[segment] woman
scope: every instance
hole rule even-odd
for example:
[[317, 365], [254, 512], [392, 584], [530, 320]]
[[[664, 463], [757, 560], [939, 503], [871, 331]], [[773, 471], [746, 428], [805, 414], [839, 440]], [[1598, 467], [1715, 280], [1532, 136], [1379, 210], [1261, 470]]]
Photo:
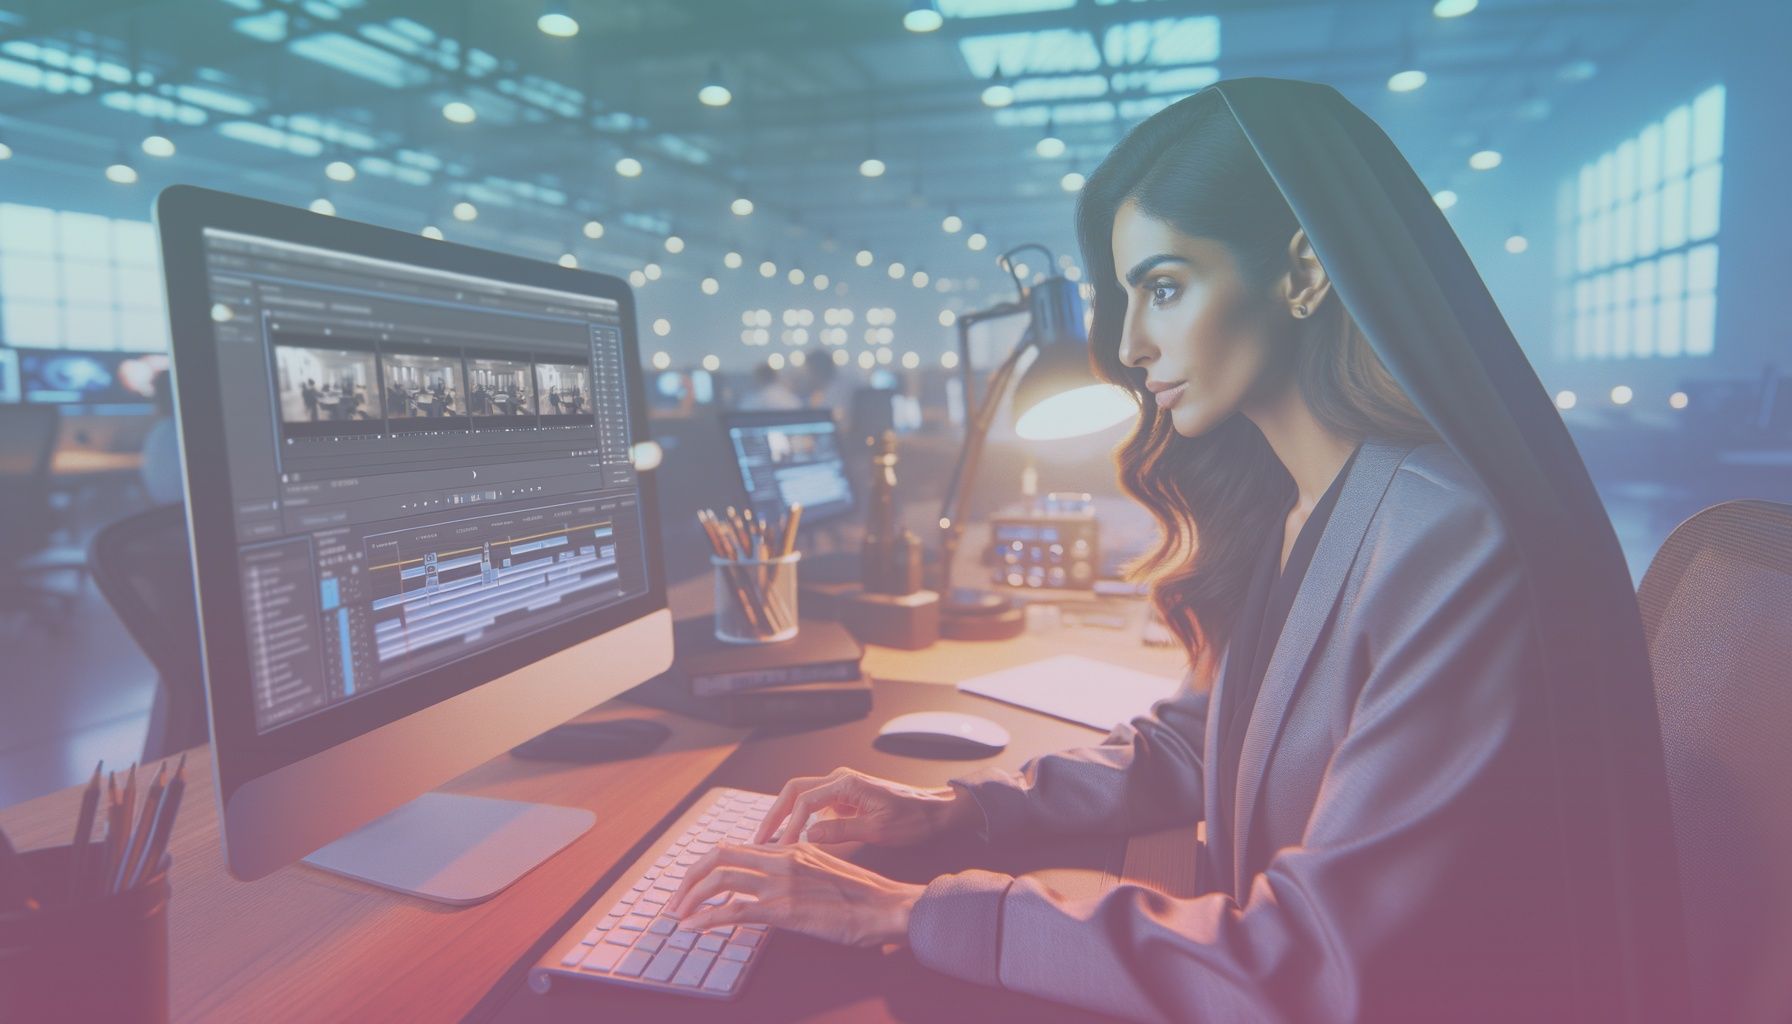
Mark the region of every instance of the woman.
[[[1078, 216], [1084, 259], [1096, 288], [1092, 349], [1099, 371], [1140, 399], [1140, 423], [1120, 451], [1120, 480], [1162, 523], [1154, 598], [1191, 655], [1190, 686], [1092, 748], [1039, 757], [1017, 772], [985, 771], [930, 792], [841, 771], [787, 785], [753, 846], [720, 848], [693, 869], [674, 909], [697, 927], [756, 920], [854, 944], [908, 943], [921, 964], [950, 973], [1141, 1020], [1684, 1020], [1675, 887], [1654, 712], [1634, 599], [1611, 530], [1559, 420], [1438, 209], [1389, 141], [1334, 90], [1304, 83], [1248, 78], [1213, 86], [1158, 113], [1129, 134], [1085, 185]], [[972, 870], [915, 887], [886, 880], [798, 840], [914, 843], [967, 828], [994, 840], [1052, 834], [1134, 832], [1205, 820], [1199, 897], [1180, 900], [1131, 884], [1086, 901], [1063, 898], [1034, 881]]]

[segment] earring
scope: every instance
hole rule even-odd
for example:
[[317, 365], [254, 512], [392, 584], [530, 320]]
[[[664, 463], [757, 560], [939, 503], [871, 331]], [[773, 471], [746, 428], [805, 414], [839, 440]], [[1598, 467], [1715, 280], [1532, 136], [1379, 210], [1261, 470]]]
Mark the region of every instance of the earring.
[[1304, 318], [1308, 316], [1309, 312], [1307, 306], [1304, 304], [1298, 304], [1295, 310], [1294, 314], [1296, 318]]

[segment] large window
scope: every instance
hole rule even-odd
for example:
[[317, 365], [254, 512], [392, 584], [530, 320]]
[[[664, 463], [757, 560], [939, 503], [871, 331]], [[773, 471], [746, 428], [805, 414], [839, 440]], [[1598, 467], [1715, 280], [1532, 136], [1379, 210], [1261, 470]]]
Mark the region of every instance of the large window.
[[1558, 202], [1558, 269], [1562, 283], [1557, 302], [1557, 356], [1564, 359], [1585, 360], [1707, 356], [1714, 348], [1719, 219], [1725, 87], [1716, 84], [1584, 167], [1560, 188]]
[[138, 351], [165, 351], [168, 331], [154, 229], [150, 223], [15, 204], [0, 204], [0, 344], [16, 347]]

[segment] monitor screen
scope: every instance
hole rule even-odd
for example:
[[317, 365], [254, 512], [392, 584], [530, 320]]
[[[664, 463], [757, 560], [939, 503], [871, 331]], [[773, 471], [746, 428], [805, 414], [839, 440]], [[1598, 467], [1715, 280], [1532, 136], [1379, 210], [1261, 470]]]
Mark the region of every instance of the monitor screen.
[[19, 375], [18, 351], [8, 348], [0, 348], [0, 402], [18, 402], [21, 398]]
[[826, 521], [850, 513], [855, 507], [836, 424], [828, 410], [804, 410], [791, 412], [734, 413], [724, 417], [724, 429], [751, 506], [758, 515], [781, 515], [791, 504], [802, 504], [804, 524]]
[[121, 404], [142, 405], [154, 402], [154, 376], [169, 367], [169, 357], [163, 353], [145, 353], [43, 349], [21, 349], [16, 352], [19, 391], [24, 401], [39, 403], [110, 405]]
[[190, 478], [216, 472], [229, 488], [255, 729], [267, 733], [428, 677], [461, 689], [482, 681], [473, 665], [481, 656], [649, 592], [649, 562], [638, 478], [633, 467], [620, 306], [612, 299], [463, 274], [207, 227], [202, 238], [218, 368], [204, 395], [183, 379], [182, 402], [216, 402], [223, 416], [223, 464], [189, 468]]

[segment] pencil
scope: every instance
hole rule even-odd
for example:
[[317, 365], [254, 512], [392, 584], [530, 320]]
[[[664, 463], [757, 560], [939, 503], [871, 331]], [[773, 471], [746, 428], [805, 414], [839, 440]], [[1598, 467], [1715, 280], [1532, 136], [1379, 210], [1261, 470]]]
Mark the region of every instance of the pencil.
[[23, 862], [3, 830], [0, 830], [0, 911], [19, 909], [29, 912], [39, 909], [39, 903], [32, 897], [26, 876]]
[[107, 772], [107, 833], [96, 875], [97, 886], [94, 895], [103, 895], [106, 882], [115, 866], [119, 844], [125, 828], [124, 811], [116, 781], [116, 772]]
[[112, 890], [118, 892], [125, 890], [132, 870], [141, 856], [148, 841], [154, 814], [158, 810], [166, 780], [166, 766], [164, 761], [158, 768], [158, 772], [146, 793], [140, 812], [136, 814], [124, 854], [113, 877]]
[[[752, 601], [745, 588], [738, 572], [738, 566], [724, 566], [725, 572], [732, 584], [732, 588], [743, 614], [755, 630], [761, 629]], [[720, 531], [724, 528], [715, 520], [714, 513], [707, 510], [700, 510], [698, 514], [699, 521], [709, 538], [713, 550], [717, 557], [731, 560], [724, 538]]]
[[184, 752], [173, 777], [163, 791], [155, 807], [146, 842], [138, 860], [127, 877], [126, 890], [136, 887], [158, 867], [168, 845], [184, 788], [184, 767], [186, 756]]
[[82, 878], [95, 820], [100, 792], [100, 778], [103, 765], [102, 761], [96, 764], [96, 768], [83, 795], [73, 839], [69, 872], [68, 897], [71, 904], [79, 897]]

